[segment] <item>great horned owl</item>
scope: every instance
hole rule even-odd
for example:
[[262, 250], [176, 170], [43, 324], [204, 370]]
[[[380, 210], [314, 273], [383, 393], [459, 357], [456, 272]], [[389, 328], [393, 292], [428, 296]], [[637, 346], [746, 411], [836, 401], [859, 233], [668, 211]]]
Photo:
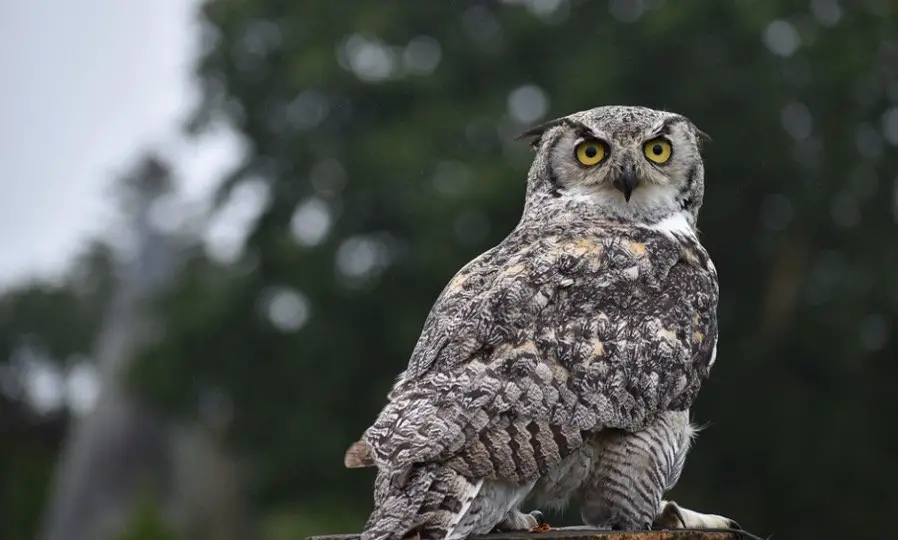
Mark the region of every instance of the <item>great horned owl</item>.
[[519, 225], [499, 244], [465, 265], [443, 290], [427, 318], [409, 364], [390, 391], [385, 409], [344, 456], [347, 467], [377, 466], [373, 511], [364, 529], [362, 540], [398, 540], [407, 536], [453, 540], [498, 529], [529, 529], [541, 523], [539, 512], [522, 513], [518, 508], [528, 495], [539, 506], [557, 507], [578, 500], [585, 525], [614, 529], [646, 529], [652, 527], [738, 527], [731, 519], [687, 510], [661, 498], [678, 480], [694, 433], [688, 411], [716, 359], [718, 285], [715, 267], [697, 237], [696, 222], [704, 193], [704, 170], [699, 148], [704, 134], [683, 115], [639, 107], [609, 106], [583, 111], [539, 125], [523, 134], [536, 152], [528, 177], [525, 205]]

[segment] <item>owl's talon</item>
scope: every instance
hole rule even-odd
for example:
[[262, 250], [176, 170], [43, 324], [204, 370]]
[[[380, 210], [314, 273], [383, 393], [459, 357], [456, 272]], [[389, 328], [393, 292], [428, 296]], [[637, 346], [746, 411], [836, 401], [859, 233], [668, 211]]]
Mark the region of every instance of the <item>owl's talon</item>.
[[662, 501], [660, 510], [652, 525], [653, 530], [688, 528], [692, 529], [711, 528], [740, 530], [740, 526], [735, 520], [714, 514], [705, 514], [682, 507], [673, 501]]
[[546, 532], [551, 530], [552, 528], [545, 520], [544, 516], [542, 512], [538, 510], [534, 510], [528, 513], [536, 520], [537, 524], [536, 526], [529, 529], [529, 532]]

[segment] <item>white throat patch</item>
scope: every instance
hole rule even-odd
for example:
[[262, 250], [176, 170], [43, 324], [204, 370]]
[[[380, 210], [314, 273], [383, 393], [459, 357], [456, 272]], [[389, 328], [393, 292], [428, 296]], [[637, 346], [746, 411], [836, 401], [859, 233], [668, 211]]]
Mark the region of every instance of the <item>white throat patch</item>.
[[679, 236], [686, 236], [695, 239], [696, 237], [695, 231], [688, 221], [685, 212], [681, 211], [667, 217], [655, 224], [649, 226], [649, 228], [659, 231], [672, 238]]

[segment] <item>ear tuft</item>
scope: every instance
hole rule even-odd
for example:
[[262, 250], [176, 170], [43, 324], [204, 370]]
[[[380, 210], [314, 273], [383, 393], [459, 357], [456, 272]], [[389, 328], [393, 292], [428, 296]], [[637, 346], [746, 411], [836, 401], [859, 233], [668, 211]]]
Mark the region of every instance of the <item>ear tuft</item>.
[[567, 120], [564, 118], [558, 118], [533, 127], [522, 133], [514, 138], [515, 141], [527, 140], [532, 150], [537, 150], [540, 145], [542, 137], [548, 130], [562, 124]]
[[703, 144], [708, 142], [712, 142], [714, 140], [708, 134], [700, 129], [694, 124], [690, 122], [691, 127], [696, 138], [698, 144], [700, 148]]

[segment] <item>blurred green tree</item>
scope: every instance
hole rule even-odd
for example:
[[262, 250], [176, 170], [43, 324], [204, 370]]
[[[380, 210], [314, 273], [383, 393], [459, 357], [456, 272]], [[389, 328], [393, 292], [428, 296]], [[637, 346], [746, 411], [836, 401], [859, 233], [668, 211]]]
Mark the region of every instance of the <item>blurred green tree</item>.
[[208, 0], [203, 8], [207, 48], [198, 70], [205, 97], [190, 127], [198, 131], [224, 117], [249, 140], [252, 151], [221, 187], [221, 202], [248, 189], [262, 191], [266, 202], [237, 261], [224, 265], [197, 259], [170, 300], [170, 333], [136, 377], [166, 403], [190, 403], [206, 384], [221, 389], [234, 403], [233, 441], [249, 460], [258, 505], [298, 504], [310, 511], [363, 515], [369, 506], [371, 474], [341, 469], [341, 454], [383, 406], [385, 390], [405, 363], [433, 299], [458, 266], [503, 238], [519, 218], [529, 153], [511, 135], [540, 120], [605, 103], [641, 104], [685, 113], [715, 139], [707, 148], [707, 196], [700, 224], [722, 280], [720, 361], [695, 411], [697, 421], [714, 423], [700, 438], [675, 496], [689, 504], [736, 517], [750, 528], [802, 539], [826, 528], [829, 535], [871, 533], [891, 522], [898, 469], [893, 458], [898, 442], [889, 390], [896, 375], [895, 315], [898, 296], [893, 188], [898, 138], [898, 46], [894, 5], [870, 0], [846, 8], [834, 1], [792, 2], [537, 1], [412, 3], [351, 1]]

